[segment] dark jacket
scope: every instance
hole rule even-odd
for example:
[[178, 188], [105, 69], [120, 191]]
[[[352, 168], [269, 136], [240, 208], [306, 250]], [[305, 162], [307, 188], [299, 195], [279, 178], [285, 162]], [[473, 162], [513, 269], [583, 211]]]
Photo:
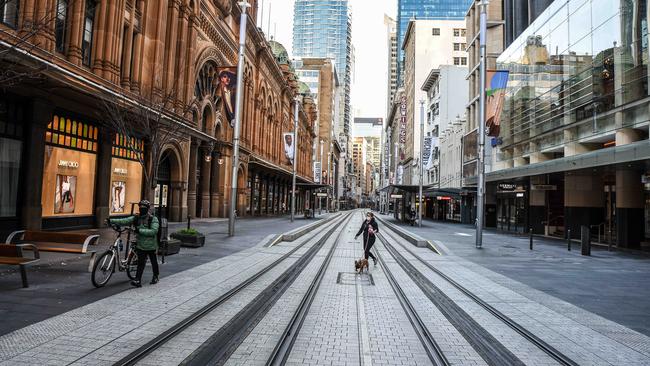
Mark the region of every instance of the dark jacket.
[[143, 217], [139, 216], [132, 216], [120, 219], [111, 219], [110, 222], [120, 226], [135, 225], [138, 229], [136, 244], [137, 249], [149, 251], [158, 249], [158, 244], [157, 235], [159, 228], [159, 222], [156, 216], [147, 216]]
[[[368, 220], [364, 220], [361, 226], [361, 227], [355, 236], [356, 237], [357, 237], [363, 233], [364, 243], [367, 241], [368, 237], [368, 227], [371, 225], [375, 233], [378, 233], [378, 225], [375, 219], [373, 217], [369, 223], [368, 224]], [[372, 238], [374, 242], [374, 235]]]

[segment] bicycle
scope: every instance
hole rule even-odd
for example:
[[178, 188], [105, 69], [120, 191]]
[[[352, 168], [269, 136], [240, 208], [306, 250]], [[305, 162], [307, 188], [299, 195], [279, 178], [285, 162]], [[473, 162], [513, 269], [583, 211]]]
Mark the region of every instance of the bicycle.
[[[91, 279], [94, 286], [98, 288], [106, 285], [115, 271], [116, 265], [118, 270], [121, 272], [125, 271], [130, 280], [135, 280], [137, 268], [137, 254], [130, 240], [130, 236], [132, 229], [128, 227], [123, 228], [117, 225], [109, 224], [113, 230], [117, 232], [117, 237], [112, 246], [97, 259], [93, 266]], [[122, 237], [123, 232], [128, 232], [126, 249], [123, 260], [120, 256], [120, 252], [125, 248]]]

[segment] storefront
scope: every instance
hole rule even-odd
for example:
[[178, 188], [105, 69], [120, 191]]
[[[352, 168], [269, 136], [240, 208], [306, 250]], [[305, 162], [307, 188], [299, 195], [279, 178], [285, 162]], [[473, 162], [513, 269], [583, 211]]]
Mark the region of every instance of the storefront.
[[43, 228], [47, 229], [61, 226], [70, 227], [78, 227], [89, 226], [93, 224], [94, 202], [98, 141], [98, 128], [86, 121], [54, 115], [46, 130], [41, 202], [42, 210]]
[[21, 106], [5, 99], [0, 101], [0, 212], [0, 232], [7, 233], [19, 227], [20, 219], [20, 198], [22, 184], [21, 183], [21, 165], [23, 161], [23, 130], [20, 110]]
[[133, 214], [132, 205], [140, 201], [142, 190], [142, 181], [143, 171], [141, 162], [144, 146], [142, 141], [134, 138], [129, 139], [117, 133], [114, 137], [111, 155], [111, 170], [110, 197], [109, 214], [112, 216]]
[[499, 183], [497, 187], [497, 229], [505, 231], [522, 233], [527, 231], [527, 211], [528, 207], [527, 200], [528, 198], [526, 185], [513, 183]]

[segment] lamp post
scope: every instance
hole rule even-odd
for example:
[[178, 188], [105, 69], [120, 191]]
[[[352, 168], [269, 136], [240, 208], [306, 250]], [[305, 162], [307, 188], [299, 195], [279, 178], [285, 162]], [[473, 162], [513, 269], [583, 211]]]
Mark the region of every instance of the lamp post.
[[419, 170], [419, 190], [418, 207], [419, 227], [423, 226], [422, 225], [422, 214], [423, 176], [423, 159], [424, 137], [424, 121], [425, 115], [424, 106], [425, 100], [420, 100], [420, 136], [420, 147]]
[[242, 91], [244, 63], [247, 18], [246, 11], [250, 4], [246, 0], [237, 2], [241, 9], [239, 41], [239, 54], [237, 76], [236, 105], [235, 112], [235, 118], [233, 138], [233, 159], [230, 202], [229, 223], [228, 236], [235, 236], [235, 215], [237, 203], [237, 186], [238, 176], [239, 154], [239, 140], [241, 120], [241, 114], [243, 99], [243, 92]]
[[293, 167], [292, 180], [291, 203], [291, 222], [295, 221], [294, 220], [295, 212], [295, 202], [296, 178], [297, 156], [298, 141], [297, 140], [298, 135], [297, 131], [298, 127], [298, 115], [299, 99], [297, 95], [294, 99], [294, 130], [293, 139], [294, 143], [293, 156]]
[[479, 103], [478, 140], [478, 175], [477, 198], [476, 239], [475, 244], [476, 248], [482, 248], [482, 232], [484, 220], [484, 206], [485, 200], [484, 196], [485, 186], [485, 153], [484, 149], [485, 141], [485, 107], [486, 69], [486, 49], [487, 27], [487, 12], [488, 0], [483, 0], [479, 3], [480, 11], [480, 32], [479, 36], [480, 44], [480, 86]]

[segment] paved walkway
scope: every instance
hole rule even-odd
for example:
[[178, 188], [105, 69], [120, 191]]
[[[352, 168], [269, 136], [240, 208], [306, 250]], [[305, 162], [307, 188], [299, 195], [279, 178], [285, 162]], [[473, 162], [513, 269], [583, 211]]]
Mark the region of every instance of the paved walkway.
[[[3, 320], [0, 324], [0, 335], [4, 334], [118, 293], [131, 288], [125, 273], [116, 272], [107, 286], [99, 289], [94, 288], [87, 270], [89, 255], [77, 256], [42, 252], [40, 264], [27, 269], [30, 287], [25, 289], [21, 287], [20, 275], [16, 267], [0, 265], [0, 315]], [[314, 219], [304, 219], [300, 217], [291, 223], [288, 216], [278, 217], [244, 218], [237, 221], [236, 237], [228, 237], [228, 219], [197, 219], [192, 221], [192, 226], [206, 235], [206, 245], [201, 248], [182, 248], [179, 254], [166, 257], [166, 263], [160, 265], [161, 280], [168, 276], [237, 252], [252, 247], [271, 234], [279, 234], [307, 224], [330, 214], [325, 214]], [[101, 237], [96, 251], [100, 254], [115, 238], [113, 231], [108, 228], [100, 230]], [[170, 223], [169, 233], [185, 227], [187, 223]], [[151, 274], [149, 266], [145, 271], [143, 282], [148, 283]]]
[[[448, 254], [440, 256], [427, 248], [416, 248], [383, 226], [380, 231], [397, 251], [421, 276], [435, 285], [434, 292], [424, 289], [378, 240], [375, 250], [383, 257], [384, 264], [370, 265], [369, 275], [354, 275], [352, 261], [361, 255], [361, 242], [353, 237], [362, 219], [361, 213], [355, 213], [349, 225], [333, 224], [334, 236], [327, 240], [295, 281], [237, 346], [228, 361], [229, 365], [249, 365], [264, 364], [313, 279], [330, 248], [336, 248], [288, 359], [290, 365], [409, 365], [430, 364], [418, 335], [386, 276], [389, 270], [409, 301], [452, 365], [485, 365], [494, 349], [501, 348], [522, 365], [555, 365], [556, 361], [457, 289], [417, 258], [422, 259], [580, 365], [650, 365], [650, 338], [640, 333], [492, 270], [454, 252], [453, 245], [443, 244]], [[125, 291], [15, 331], [0, 337], [0, 365], [104, 365], [113, 363], [228, 291], [258, 271], [298, 246], [304, 245], [250, 285], [188, 328], [178, 337], [141, 361], [143, 365], [175, 365], [184, 360], [255, 298], [258, 294], [320, 239], [327, 230], [314, 230], [293, 242], [286, 242], [267, 248], [260, 244], [169, 276], [158, 285]], [[457, 314], [464, 317], [465, 325], [460, 324], [448, 311], [451, 306], [457, 308]], [[488, 349], [477, 346], [477, 339], [491, 340]], [[431, 302], [432, 296], [448, 298], [450, 303]], [[438, 235], [435, 240], [445, 239]]]
[[[417, 234], [442, 247], [448, 254], [467, 259], [479, 265], [611, 320], [650, 336], [650, 267], [650, 256], [645, 253], [621, 252], [615, 251], [609, 252], [603, 247], [592, 247], [592, 255], [588, 257], [580, 255], [579, 243], [573, 243], [571, 252], [567, 252], [566, 241], [538, 237], [534, 237], [534, 251], [529, 251], [529, 237], [502, 233], [489, 229], [484, 232], [483, 249], [479, 250], [475, 248], [475, 228], [470, 225], [424, 220], [422, 228], [409, 226], [403, 223], [397, 223], [400, 227]], [[379, 215], [381, 219], [397, 224], [393, 216]]]

